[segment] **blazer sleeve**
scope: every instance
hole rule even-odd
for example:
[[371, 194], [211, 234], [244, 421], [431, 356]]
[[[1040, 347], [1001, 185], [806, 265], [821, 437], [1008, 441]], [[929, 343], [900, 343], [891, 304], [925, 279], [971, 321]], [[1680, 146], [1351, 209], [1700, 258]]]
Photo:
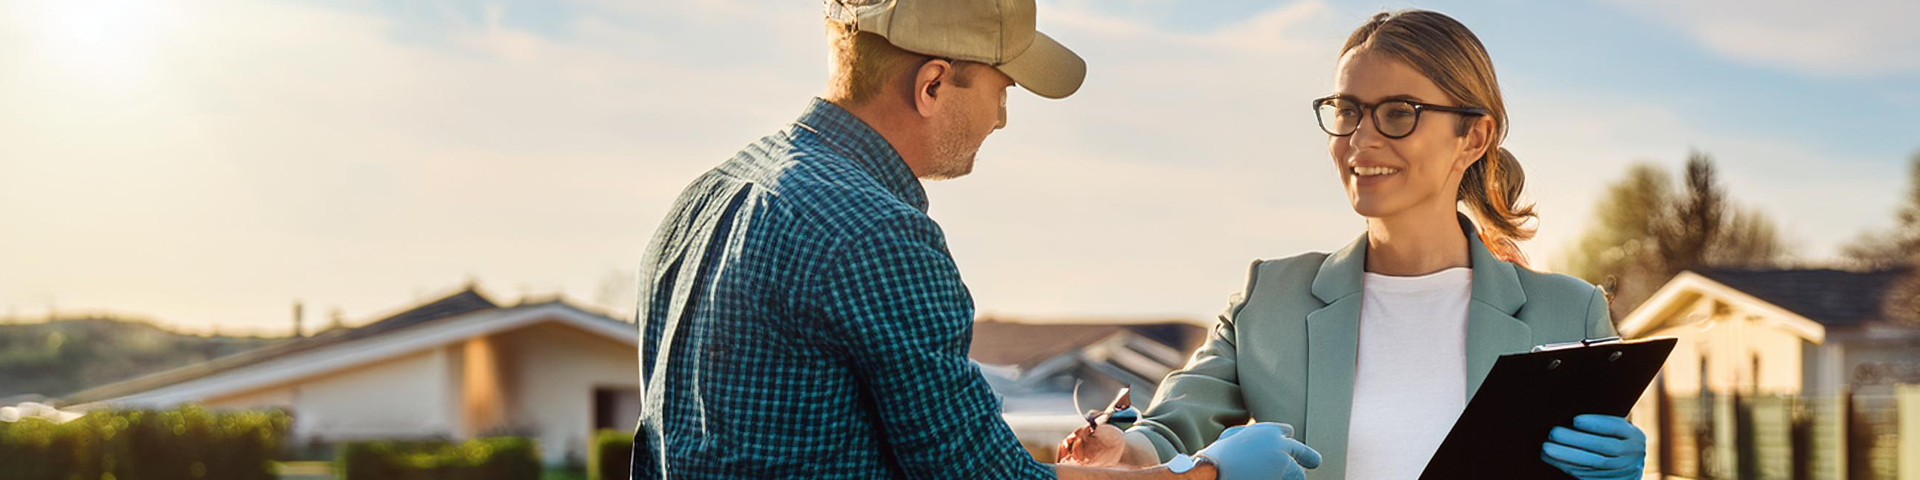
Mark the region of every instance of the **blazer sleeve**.
[[1127, 433], [1130, 443], [1143, 439], [1151, 442], [1160, 461], [1166, 461], [1179, 453], [1192, 454], [1216, 438], [1227, 427], [1246, 423], [1248, 415], [1238, 379], [1236, 361], [1237, 354], [1235, 322], [1253, 292], [1260, 262], [1255, 262], [1250, 270], [1246, 290], [1232, 297], [1207, 339], [1195, 352], [1184, 367], [1169, 374], [1161, 383], [1151, 405], [1136, 424]]
[[1618, 335], [1612, 322], [1610, 315], [1609, 303], [1600, 287], [1591, 287], [1591, 294], [1587, 310], [1586, 329], [1586, 338], [1591, 339], [1608, 337]]

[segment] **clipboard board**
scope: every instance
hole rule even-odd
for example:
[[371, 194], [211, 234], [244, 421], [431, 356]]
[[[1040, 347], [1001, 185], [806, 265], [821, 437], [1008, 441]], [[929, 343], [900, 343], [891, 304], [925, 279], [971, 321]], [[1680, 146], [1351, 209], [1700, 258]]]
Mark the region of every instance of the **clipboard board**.
[[1482, 479], [1487, 478], [1540, 479], [1570, 479], [1575, 478], [1540, 460], [1542, 446], [1553, 426], [1571, 426], [1572, 418], [1583, 413], [1625, 417], [1663, 365], [1678, 340], [1667, 338], [1634, 342], [1581, 345], [1500, 356], [1418, 479], [1422, 480]]

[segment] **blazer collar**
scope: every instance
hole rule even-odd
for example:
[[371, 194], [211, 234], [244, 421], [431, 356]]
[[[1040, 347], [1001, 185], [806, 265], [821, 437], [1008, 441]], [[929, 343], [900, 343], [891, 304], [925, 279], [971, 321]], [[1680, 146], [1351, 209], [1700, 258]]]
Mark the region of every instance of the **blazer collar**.
[[[1515, 266], [1493, 256], [1480, 239], [1473, 223], [1463, 214], [1456, 217], [1469, 244], [1470, 265], [1473, 271], [1471, 297], [1478, 303], [1483, 303], [1508, 316], [1514, 315], [1527, 300], [1521, 288]], [[1322, 303], [1333, 304], [1342, 298], [1362, 291], [1368, 238], [1364, 232], [1358, 239], [1344, 248], [1326, 257], [1313, 281], [1312, 292]]]

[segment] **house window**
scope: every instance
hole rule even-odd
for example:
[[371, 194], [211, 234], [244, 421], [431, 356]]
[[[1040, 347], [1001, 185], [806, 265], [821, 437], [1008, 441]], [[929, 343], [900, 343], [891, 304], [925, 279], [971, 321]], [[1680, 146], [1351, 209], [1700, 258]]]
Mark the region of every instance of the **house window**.
[[594, 418], [593, 429], [609, 429], [621, 431], [631, 431], [635, 429], [641, 406], [641, 400], [638, 388], [630, 387], [595, 387], [593, 397]]

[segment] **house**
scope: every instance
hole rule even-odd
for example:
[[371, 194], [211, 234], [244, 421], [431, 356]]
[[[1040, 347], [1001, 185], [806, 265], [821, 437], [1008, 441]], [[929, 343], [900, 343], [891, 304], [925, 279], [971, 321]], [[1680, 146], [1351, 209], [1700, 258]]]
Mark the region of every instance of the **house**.
[[[1051, 448], [1074, 429], [1085, 425], [1084, 410], [1103, 408], [1122, 387], [1131, 387], [1131, 400], [1140, 410], [1148, 406], [1159, 383], [1167, 374], [1184, 365], [1189, 355], [1206, 339], [1207, 329], [1195, 322], [1178, 319], [1148, 319], [1128, 321], [1057, 320], [1045, 322], [989, 317], [976, 320], [969, 356], [978, 363], [989, 384], [1002, 399], [1002, 415], [1020, 439], [1044, 459], [1050, 458]], [[1077, 390], [1080, 404], [1074, 404]]]
[[[1787, 478], [1799, 467], [1814, 478], [1845, 478], [1851, 460], [1857, 470], [1873, 459], [1849, 452], [1847, 444], [1893, 437], [1865, 431], [1849, 433], [1849, 429], [1873, 428], [1896, 434], [1891, 418], [1897, 384], [1920, 384], [1920, 325], [1885, 307], [1907, 294], [1897, 287], [1915, 274], [1911, 268], [1861, 272], [1824, 269], [1776, 269], [1768, 270], [1707, 270], [1680, 273], [1618, 323], [1625, 338], [1673, 337], [1679, 340], [1660, 373], [1629, 417], [1649, 435], [1650, 469], [1691, 476], [1741, 475], [1757, 478]], [[1920, 431], [1898, 433], [1913, 445], [1920, 445]]]
[[[106, 407], [167, 408], [189, 403], [229, 409], [282, 408], [291, 414], [296, 444], [365, 439], [444, 438], [457, 440], [486, 435], [521, 435], [536, 439], [548, 464], [584, 458], [591, 433], [599, 429], [633, 430], [640, 408], [636, 325], [556, 300], [501, 306], [471, 287], [352, 328], [336, 328], [308, 337], [80, 391], [60, 399], [64, 408], [81, 410]], [[1205, 328], [1184, 321], [1042, 324], [988, 318], [977, 321], [970, 353], [1004, 403], [1006, 418], [1024, 437], [1048, 446], [1064, 437], [1078, 420], [1071, 395], [1078, 384], [1089, 409], [1104, 405], [1121, 386], [1132, 386], [1135, 403], [1145, 407], [1159, 381], [1204, 340]]]
[[167, 408], [186, 403], [237, 409], [280, 407], [291, 413], [295, 442], [432, 437], [458, 439], [494, 434], [524, 435], [536, 439], [548, 463], [584, 458], [591, 433], [597, 429], [633, 430], [640, 406], [635, 325], [556, 300], [501, 306], [470, 287], [355, 328], [334, 329], [309, 337], [84, 390], [62, 398], [63, 404], [85, 409], [102, 407]]
[[1859, 272], [1819, 269], [1713, 270], [1681, 273], [1620, 322], [1620, 330], [1628, 339], [1661, 336], [1682, 338], [1663, 371], [1668, 392], [1685, 393], [1829, 395], [1845, 390], [1858, 394], [1888, 394], [1896, 383], [1920, 383], [1920, 323], [1899, 322], [1881, 309], [1896, 282], [1910, 273], [1905, 269]]

